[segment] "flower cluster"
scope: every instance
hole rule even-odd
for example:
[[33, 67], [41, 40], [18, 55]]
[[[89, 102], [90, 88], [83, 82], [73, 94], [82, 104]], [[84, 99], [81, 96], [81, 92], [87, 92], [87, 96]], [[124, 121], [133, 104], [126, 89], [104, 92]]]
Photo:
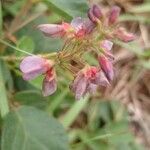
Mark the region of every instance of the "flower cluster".
[[[112, 40], [116, 38], [125, 42], [129, 42], [135, 39], [135, 35], [127, 32], [124, 28], [119, 26], [117, 22], [120, 12], [120, 8], [116, 6], [112, 7], [110, 11], [104, 14], [101, 8], [97, 5], [94, 5], [89, 9], [87, 14], [88, 18], [83, 19], [80, 17], [74, 18], [70, 23], [62, 22], [62, 24], [43, 24], [38, 26], [38, 29], [42, 31], [46, 36], [51, 37], [56, 37], [63, 38], [65, 42], [61, 50], [52, 57], [48, 54], [47, 56], [29, 56], [24, 58], [20, 64], [20, 68], [23, 74], [23, 78], [26, 80], [30, 80], [40, 75], [45, 75], [43, 82], [43, 87], [42, 89], [44, 97], [52, 94], [56, 91], [57, 87], [57, 83], [56, 74], [55, 70], [56, 66], [64, 69], [70, 71], [74, 78], [74, 79], [70, 85], [70, 89], [74, 92], [76, 99], [79, 99], [88, 93], [94, 93], [98, 86], [106, 86], [110, 84], [114, 77], [113, 63], [114, 57], [111, 51], [113, 44]], [[95, 66], [85, 61], [84, 56], [88, 53], [91, 57], [95, 55], [98, 61], [99, 65]]]

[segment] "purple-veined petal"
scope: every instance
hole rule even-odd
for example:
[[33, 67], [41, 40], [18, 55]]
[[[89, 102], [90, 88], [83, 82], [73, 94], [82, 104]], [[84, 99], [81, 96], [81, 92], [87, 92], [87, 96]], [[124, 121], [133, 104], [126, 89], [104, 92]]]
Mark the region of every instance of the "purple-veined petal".
[[117, 6], [113, 6], [111, 10], [110, 11], [110, 12], [108, 20], [109, 25], [116, 23], [120, 14], [121, 9], [119, 9], [121, 8]]
[[87, 89], [88, 92], [92, 94], [94, 94], [95, 93], [97, 89], [97, 85], [92, 83], [89, 83]]
[[91, 82], [97, 85], [106, 86], [110, 84], [108, 80], [103, 72], [104, 71], [99, 71], [96, 75], [94, 80]]
[[47, 61], [47, 60], [44, 59], [40, 57], [36, 56], [27, 56], [29, 57], [25, 57], [22, 61], [20, 65], [20, 69], [23, 73], [23, 76], [25, 80], [29, 80], [34, 78], [41, 74], [46, 73], [46, 72], [49, 68], [50, 67]]
[[85, 29], [87, 34], [90, 34], [96, 26], [93, 22], [88, 19], [89, 20], [85, 20], [84, 23]]
[[114, 76], [113, 66], [111, 61], [104, 56], [102, 55], [103, 56], [99, 56], [99, 58], [98, 58], [101, 69], [102, 69], [106, 76], [109, 81], [112, 81]]
[[75, 98], [78, 100], [86, 94], [87, 84], [87, 80], [84, 76], [82, 72], [79, 72], [71, 85], [70, 88], [74, 93], [75, 94]]
[[103, 48], [105, 50], [110, 51], [111, 50], [113, 46], [113, 42], [112, 42], [108, 40], [103, 40], [102, 42], [101, 40], [100, 47]]
[[62, 25], [52, 24], [42, 24], [37, 27], [37, 28], [43, 32], [46, 36], [57, 37], [61, 37], [64, 33], [65, 32], [63, 26]]
[[71, 25], [75, 30], [77, 32], [83, 28], [84, 24], [84, 20], [80, 17], [78, 17], [74, 18], [71, 22]]
[[53, 94], [57, 89], [57, 83], [55, 78], [51, 79], [52, 80], [47, 80], [46, 76], [43, 81], [42, 92], [43, 96], [48, 96]]
[[86, 94], [87, 84], [87, 79], [85, 78], [83, 78], [77, 85], [75, 93], [75, 98], [78, 100], [82, 98], [80, 97], [82, 97]]

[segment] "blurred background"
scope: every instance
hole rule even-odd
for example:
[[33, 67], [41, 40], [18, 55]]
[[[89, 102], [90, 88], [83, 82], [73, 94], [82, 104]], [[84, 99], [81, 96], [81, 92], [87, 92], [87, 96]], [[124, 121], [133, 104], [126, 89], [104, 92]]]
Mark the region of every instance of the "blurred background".
[[[0, 65], [0, 99], [1, 107], [4, 105], [3, 109], [7, 111], [7, 109], [12, 110], [23, 105], [27, 106], [31, 106], [45, 112], [50, 116], [56, 118], [64, 127], [69, 140], [69, 149], [74, 150], [139, 150], [150, 149], [150, 77], [150, 0], [144, 0], [75, 0], [1, 0], [0, 13]], [[59, 84], [57, 92], [53, 95], [48, 97], [43, 97], [41, 91], [42, 77], [39, 77], [32, 81], [27, 82], [22, 79], [18, 66], [21, 60], [19, 59], [26, 55], [15, 50], [20, 49], [31, 53], [40, 54], [57, 51], [61, 48], [63, 40], [57, 39], [53, 39], [45, 37], [36, 29], [36, 25], [47, 23], [60, 23], [63, 21], [70, 21], [73, 17], [78, 16], [86, 17], [86, 12], [89, 6], [94, 3], [98, 3], [105, 10], [109, 10], [111, 6], [116, 5], [120, 6], [121, 10], [120, 23], [131, 32], [137, 34], [137, 40], [128, 44], [117, 42], [114, 44], [113, 51], [115, 58], [114, 64], [115, 68], [115, 78], [111, 86], [106, 88], [99, 88], [96, 94], [91, 96], [87, 96], [83, 99], [79, 101], [75, 100], [73, 95], [69, 90], [68, 86], [71, 78], [69, 74], [65, 73], [62, 69], [58, 70], [59, 80]], [[2, 139], [3, 145], [10, 145], [5, 143], [9, 141], [3, 132]], [[4, 146], [1, 150], [11, 150], [11, 148], [7, 148]], [[90, 61], [95, 61], [95, 58], [86, 58]], [[25, 150], [35, 150], [31, 147], [25, 148]], [[7, 122], [12, 119], [6, 118]], [[4, 104], [6, 100], [8, 104]], [[10, 106], [8, 109], [6, 105]]]

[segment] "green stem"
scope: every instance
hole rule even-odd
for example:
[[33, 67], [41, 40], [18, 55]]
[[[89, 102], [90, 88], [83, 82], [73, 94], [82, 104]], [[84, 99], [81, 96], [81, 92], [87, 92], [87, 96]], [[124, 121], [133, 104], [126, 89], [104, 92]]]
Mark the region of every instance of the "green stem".
[[28, 55], [35, 55], [33, 54], [32, 54], [23, 50], [20, 49], [12, 45], [5, 41], [1, 39], [0, 38], [0, 43], [1, 43], [12, 48], [12, 49], [16, 49], [14, 50], [24, 53]]
[[[17, 57], [14, 55], [10, 55], [12, 56], [1, 56], [0, 59], [4, 60], [5, 61], [11, 62], [16, 61], [21, 61], [24, 57], [25, 59], [25, 56], [21, 57]], [[36, 56], [40, 56], [44, 58], [50, 58], [54, 57], [59, 53], [54, 52], [53, 53], [47, 54], [39, 54]]]

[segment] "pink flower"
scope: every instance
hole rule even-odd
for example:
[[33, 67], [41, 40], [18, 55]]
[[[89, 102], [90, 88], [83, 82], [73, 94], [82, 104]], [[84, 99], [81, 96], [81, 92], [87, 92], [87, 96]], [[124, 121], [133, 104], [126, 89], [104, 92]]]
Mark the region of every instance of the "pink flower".
[[75, 93], [75, 97], [76, 99], [80, 99], [82, 97], [87, 93], [94, 93], [96, 90], [98, 85], [100, 85], [105, 86], [109, 84], [109, 83], [104, 74], [97, 68], [92, 66], [93, 67], [88, 67], [90, 66], [86, 67], [80, 71], [79, 72], [71, 85], [71, 90]]
[[114, 36], [116, 36], [116, 37], [124, 42], [128, 42], [132, 41], [136, 39], [136, 36], [134, 34], [130, 33], [129, 33], [124, 29], [126, 28], [121, 27], [114, 32]]
[[99, 63], [101, 68], [109, 81], [112, 81], [114, 76], [114, 74], [112, 62], [103, 55], [102, 55], [98, 57]]
[[118, 18], [120, 14], [121, 9], [117, 6], [115, 6], [111, 8], [108, 18], [108, 24], [111, 25], [117, 22]]
[[27, 56], [29, 57], [25, 57], [22, 61], [20, 65], [20, 70], [22, 71], [24, 80], [30, 80], [35, 78], [40, 75], [45, 74], [45, 78], [43, 82], [43, 95], [46, 96], [53, 94], [56, 90], [57, 86], [56, 85], [55, 73], [53, 69], [53, 62], [49, 60], [47, 60], [38, 56]]
[[76, 37], [78, 38], [86, 36], [84, 35], [90, 32], [91, 28], [93, 28], [93, 24], [90, 24], [92, 23], [88, 21], [81, 18], [82, 17], [77, 17], [73, 19], [70, 24], [68, 23], [63, 23], [59, 25], [55, 24], [42, 24], [38, 26], [38, 29], [42, 31], [46, 36], [57, 37], [64, 37], [62, 36], [67, 35], [69, 37]]

